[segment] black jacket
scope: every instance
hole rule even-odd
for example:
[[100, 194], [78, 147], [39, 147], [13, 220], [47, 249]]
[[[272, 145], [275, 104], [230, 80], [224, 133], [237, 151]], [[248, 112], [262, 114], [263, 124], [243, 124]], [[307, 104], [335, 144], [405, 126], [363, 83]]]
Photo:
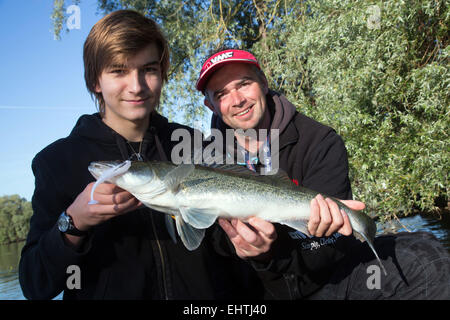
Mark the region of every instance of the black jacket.
[[[348, 176], [348, 162], [346, 149], [343, 140], [333, 129], [318, 122], [296, 111], [295, 107], [282, 95], [270, 90], [266, 97], [271, 118], [271, 129], [279, 129], [279, 155], [272, 149], [272, 158], [279, 156], [279, 166], [296, 184], [339, 199], [351, 199], [352, 195], [350, 183]], [[293, 299], [306, 297], [320, 288], [327, 282], [335, 265], [344, 255], [349, 243], [354, 241], [354, 237], [345, 237], [335, 234], [329, 237], [318, 238], [314, 237], [309, 238], [286, 226], [276, 224], [278, 236], [273, 249], [276, 257], [267, 265], [260, 265], [254, 264], [256, 269], [263, 275], [264, 282], [277, 299]], [[217, 115], [213, 115], [211, 127], [224, 131], [229, 128]]]
[[[19, 268], [19, 279], [25, 297], [32, 299], [51, 299], [64, 290], [64, 299], [220, 299], [252, 297], [261, 298], [264, 294], [258, 277], [249, 264], [236, 257], [220, 254], [224, 232], [216, 226], [207, 231], [206, 238], [198, 249], [188, 252], [180, 240], [175, 244], [167, 233], [162, 214], [144, 208], [114, 218], [94, 227], [80, 249], [76, 251], [66, 246], [56, 224], [58, 217], [75, 199], [87, 185], [94, 180], [87, 168], [91, 161], [128, 159], [132, 152], [125, 139], [103, 123], [99, 114], [81, 116], [68, 137], [54, 142], [36, 155], [31, 165], [35, 176], [35, 188], [32, 203], [34, 213], [30, 222], [30, 230], [21, 257]], [[146, 160], [164, 160], [157, 147], [158, 141], [168, 159], [176, 142], [171, 142], [171, 133], [178, 128], [184, 128], [192, 134], [193, 130], [187, 127], [172, 123], [155, 112], [151, 118], [149, 128], [144, 138], [141, 152]], [[81, 275], [81, 289], [67, 289], [66, 282], [71, 273], [67, 273], [69, 265], [79, 266]]]

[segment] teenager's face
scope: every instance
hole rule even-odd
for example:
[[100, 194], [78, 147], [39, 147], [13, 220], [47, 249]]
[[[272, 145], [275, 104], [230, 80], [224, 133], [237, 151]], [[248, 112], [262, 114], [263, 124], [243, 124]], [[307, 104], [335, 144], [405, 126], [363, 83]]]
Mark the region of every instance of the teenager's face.
[[161, 70], [159, 60], [159, 54], [156, 44], [151, 44], [140, 51], [134, 56], [125, 61], [123, 65], [113, 65], [104, 69], [99, 78], [99, 83], [96, 88], [96, 92], [101, 92], [105, 103], [105, 110], [104, 119], [110, 122], [115, 122], [119, 124], [125, 121], [138, 122], [147, 121], [150, 114], [155, 108], [159, 102], [162, 86]]
[[224, 66], [215, 72], [210, 78], [206, 87], [206, 93], [209, 98], [205, 99], [205, 104], [212, 110], [220, 116], [224, 122], [232, 128], [246, 130], [252, 128], [258, 129], [263, 120], [267, 109], [266, 96], [268, 91], [267, 82], [259, 79], [255, 72], [248, 64], [242, 63], [233, 63]]

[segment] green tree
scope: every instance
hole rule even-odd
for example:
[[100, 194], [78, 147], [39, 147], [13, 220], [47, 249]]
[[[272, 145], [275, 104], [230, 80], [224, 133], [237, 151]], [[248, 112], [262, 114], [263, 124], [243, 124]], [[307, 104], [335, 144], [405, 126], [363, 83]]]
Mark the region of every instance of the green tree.
[[10, 196], [6, 196], [0, 197], [0, 243], [8, 243], [23, 240], [25, 239], [29, 229], [29, 223], [32, 213], [31, 203], [22, 198], [18, 195], [12, 195]]
[[[157, 21], [166, 34], [171, 50], [171, 68], [169, 74], [169, 82], [164, 89], [161, 101], [160, 111], [172, 120], [176, 115], [183, 119], [186, 124], [193, 125], [196, 120], [202, 120], [206, 123], [207, 108], [203, 107], [203, 96], [196, 91], [194, 84], [197, 78], [203, 58], [211, 48], [218, 48], [224, 45], [240, 45], [249, 48], [266, 37], [267, 31], [278, 17], [279, 19], [298, 6], [297, 1], [287, 0], [248, 0], [244, 1], [228, 0], [209, 1], [199, 0], [188, 1], [178, 0], [165, 1], [143, 0], [98, 0], [98, 10], [102, 15], [120, 9], [133, 9], [146, 15]], [[60, 39], [67, 17], [66, 10], [66, 0], [54, 0], [54, 9], [52, 16], [54, 26], [55, 38]], [[76, 1], [77, 5], [82, 1]]]
[[[208, 50], [223, 45], [238, 45], [251, 50], [257, 54], [273, 89], [283, 92], [303, 113], [335, 128], [344, 139], [348, 149], [354, 197], [366, 202], [371, 212], [383, 217], [419, 210], [436, 210], [436, 199], [448, 200], [449, 194], [450, 141], [449, 136], [449, 89], [450, 85], [448, 40], [450, 13], [447, 0], [382, 1], [342, 0], [317, 0], [313, 1], [271, 0], [234, 1], [230, 0], [201, 1], [98, 0], [98, 10], [104, 14], [122, 8], [133, 8], [155, 19], [167, 33], [172, 52], [171, 79], [166, 87], [161, 109], [170, 118], [179, 113], [184, 113], [187, 125], [204, 117], [203, 97], [195, 91], [194, 85], [203, 57]], [[64, 0], [55, 0], [54, 10], [55, 34], [59, 36], [64, 20]]]
[[355, 197], [366, 202], [371, 210], [381, 215], [409, 213], [414, 209], [423, 210], [435, 210], [437, 198], [448, 199], [448, 170], [450, 166], [449, 123], [449, 88], [450, 84], [448, 34], [450, 14], [446, 1], [389, 1], [369, 3], [365, 1], [310, 1], [307, 14], [301, 19], [291, 16], [284, 20], [284, 32], [280, 33], [275, 26], [268, 37], [269, 52], [257, 44], [259, 54], [265, 54], [272, 72], [280, 77], [272, 78], [272, 85], [281, 90], [306, 114], [335, 128], [343, 137], [349, 152], [351, 176]]

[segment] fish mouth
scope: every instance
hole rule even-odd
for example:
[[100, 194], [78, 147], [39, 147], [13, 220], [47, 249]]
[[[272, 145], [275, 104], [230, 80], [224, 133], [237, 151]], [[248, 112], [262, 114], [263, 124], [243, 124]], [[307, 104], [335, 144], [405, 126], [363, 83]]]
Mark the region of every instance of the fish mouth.
[[88, 167], [89, 172], [97, 179], [107, 170], [119, 165], [124, 162], [122, 161], [94, 161], [96, 162], [91, 162], [89, 166]]

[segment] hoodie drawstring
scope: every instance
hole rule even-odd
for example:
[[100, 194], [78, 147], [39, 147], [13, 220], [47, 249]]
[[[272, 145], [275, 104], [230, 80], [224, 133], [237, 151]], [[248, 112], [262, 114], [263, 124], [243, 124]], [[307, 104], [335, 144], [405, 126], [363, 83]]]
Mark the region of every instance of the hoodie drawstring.
[[129, 158], [128, 153], [128, 152], [125, 140], [119, 135], [117, 134], [115, 134], [116, 145], [117, 145], [120, 151], [122, 158], [124, 161], [128, 159]]

